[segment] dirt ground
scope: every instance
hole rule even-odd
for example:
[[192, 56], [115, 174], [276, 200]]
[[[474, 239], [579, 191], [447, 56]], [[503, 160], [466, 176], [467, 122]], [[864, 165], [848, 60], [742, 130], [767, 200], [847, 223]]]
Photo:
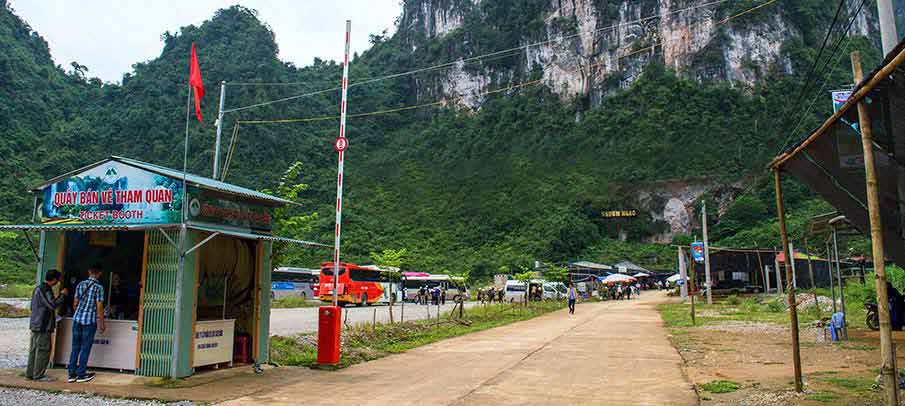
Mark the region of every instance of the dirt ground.
[[[805, 385], [805, 394], [794, 393], [791, 340], [788, 328], [770, 323], [728, 321], [704, 326], [671, 329], [671, 339], [685, 361], [685, 371], [691, 381], [700, 388], [703, 384], [718, 380], [732, 381], [740, 385], [739, 390], [729, 393], [712, 393], [700, 390], [701, 405], [787, 406], [824, 405], [877, 405], [883, 403], [883, 393], [872, 385], [879, 371], [880, 358], [878, 333], [858, 328], [850, 328], [849, 340], [835, 343], [825, 341], [822, 330], [814, 328], [802, 328], [800, 335], [802, 366]], [[895, 332], [899, 368], [905, 365], [905, 332]]]

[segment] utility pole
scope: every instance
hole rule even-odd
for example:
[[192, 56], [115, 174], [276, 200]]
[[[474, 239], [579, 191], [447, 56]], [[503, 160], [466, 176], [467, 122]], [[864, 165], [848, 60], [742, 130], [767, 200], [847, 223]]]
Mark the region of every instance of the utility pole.
[[896, 26], [894, 12], [891, 0], [878, 0], [878, 14], [881, 33], [881, 39], [884, 56], [892, 51], [899, 42]]
[[687, 273], [684, 254], [681, 246], [677, 247], [678, 253], [678, 264], [680, 276], [681, 283], [680, 288], [680, 295], [683, 300], [687, 298], [688, 294], [688, 285]]
[[218, 117], [216, 123], [216, 128], [215, 147], [213, 163], [213, 179], [219, 179], [220, 163], [220, 154], [221, 136], [223, 124], [225, 97], [225, 89], [226, 81], [221, 81], [220, 86], [220, 93]]
[[[899, 406], [898, 381], [898, 371], [896, 365], [895, 350], [890, 322], [889, 306], [885, 265], [885, 258], [878, 187], [873, 148], [872, 124], [867, 104], [862, 100], [857, 105], [861, 130], [866, 183], [866, 195], [868, 202], [868, 208], [877, 297], [882, 361], [880, 370], [883, 380], [889, 406]], [[855, 82], [860, 83], [863, 79], [863, 75], [860, 52], [856, 51], [851, 54], [851, 59]], [[880, 0], [881, 14], [885, 4], [887, 10], [888, 18], [892, 19], [891, 6], [888, 0]], [[883, 34], [884, 49], [888, 34]], [[881, 15], [881, 25], [883, 19]]]
[[702, 215], [703, 233], [704, 255], [706, 293], [708, 305], [712, 305], [712, 286], [709, 254], [708, 231], [707, 222], [706, 201], [702, 199]]

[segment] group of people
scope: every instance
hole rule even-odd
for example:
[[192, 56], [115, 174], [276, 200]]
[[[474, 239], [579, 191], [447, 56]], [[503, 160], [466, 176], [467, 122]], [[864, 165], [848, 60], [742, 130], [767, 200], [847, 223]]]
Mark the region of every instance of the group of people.
[[611, 300], [630, 300], [633, 294], [634, 295], [639, 298], [641, 291], [641, 284], [637, 283], [624, 285], [620, 284], [610, 285], [602, 287], [599, 291], [600, 298]]
[[[87, 372], [87, 364], [97, 331], [103, 333], [106, 328], [104, 316], [104, 288], [99, 281], [102, 275], [101, 266], [93, 265], [88, 270], [89, 278], [79, 283], [76, 288], [73, 301], [71, 354], [68, 365], [68, 382], [90, 382], [95, 374]], [[65, 303], [70, 292], [67, 288], [60, 289], [58, 294], [54, 292], [54, 287], [60, 283], [62, 275], [58, 270], [49, 270], [46, 274], [43, 282], [34, 289], [31, 301], [31, 314], [29, 324], [31, 333], [27, 366], [25, 375], [26, 379], [50, 383], [54, 379], [46, 375], [46, 370], [50, 360], [51, 340], [57, 321], [57, 310]]]
[[504, 302], [505, 289], [497, 289], [492, 286], [487, 289], [477, 289], [477, 297], [481, 304], [488, 303], [494, 303], [495, 299], [499, 304]]
[[445, 304], [447, 293], [446, 288], [439, 286], [429, 287], [425, 286], [421, 286], [418, 291], [416, 298], [416, 304], [424, 304], [441, 305]]

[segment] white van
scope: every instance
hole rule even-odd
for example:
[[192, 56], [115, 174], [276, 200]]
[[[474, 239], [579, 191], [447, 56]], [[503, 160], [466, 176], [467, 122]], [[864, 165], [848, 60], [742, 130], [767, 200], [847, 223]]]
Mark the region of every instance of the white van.
[[543, 298], [545, 299], [558, 300], [564, 298], [567, 292], [567, 289], [564, 283], [558, 282], [544, 282], [543, 285]]
[[525, 294], [527, 289], [527, 285], [526, 283], [514, 280], [506, 280], [504, 300], [507, 302], [524, 302], [525, 298]]

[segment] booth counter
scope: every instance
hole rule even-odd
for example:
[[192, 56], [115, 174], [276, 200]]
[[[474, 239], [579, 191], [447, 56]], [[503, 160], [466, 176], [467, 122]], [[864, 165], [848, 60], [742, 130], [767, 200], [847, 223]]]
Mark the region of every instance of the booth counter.
[[[98, 331], [88, 360], [88, 367], [135, 371], [136, 367], [136, 350], [138, 331], [138, 321], [106, 320], [106, 330], [102, 332]], [[72, 318], [66, 317], [59, 322], [57, 328], [57, 344], [54, 350], [54, 363], [58, 365], [68, 365], [71, 348], [72, 332]]]

